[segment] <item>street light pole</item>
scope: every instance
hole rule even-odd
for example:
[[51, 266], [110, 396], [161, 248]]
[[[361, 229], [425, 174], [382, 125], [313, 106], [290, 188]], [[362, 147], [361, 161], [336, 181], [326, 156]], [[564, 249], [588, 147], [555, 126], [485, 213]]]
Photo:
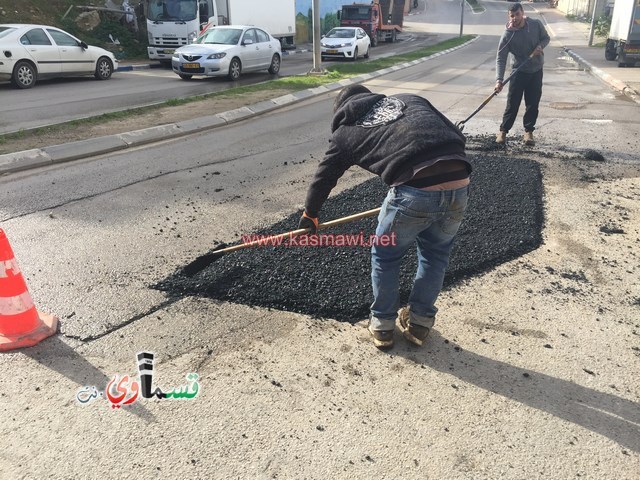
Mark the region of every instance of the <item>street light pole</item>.
[[324, 73], [321, 63], [321, 57], [320, 42], [321, 38], [320, 31], [321, 33], [320, 18], [320, 8], [319, 6], [320, 0], [313, 0], [312, 8], [313, 45], [313, 67], [310, 73], [315, 74], [320, 74]]
[[464, 12], [465, 0], [461, 0], [460, 5], [461, 3], [461, 10], [460, 27], [460, 31], [459, 36], [462, 37], [463, 33], [463, 26]]

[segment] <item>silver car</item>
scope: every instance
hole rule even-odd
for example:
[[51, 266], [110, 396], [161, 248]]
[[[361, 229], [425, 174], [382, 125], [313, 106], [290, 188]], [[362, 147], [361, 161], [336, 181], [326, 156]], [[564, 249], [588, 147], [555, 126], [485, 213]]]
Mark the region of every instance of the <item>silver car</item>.
[[172, 70], [184, 80], [190, 80], [194, 75], [207, 76], [225, 76], [234, 81], [238, 79], [243, 72], [266, 70], [271, 74], [277, 74], [280, 70], [282, 54], [280, 42], [262, 29], [251, 26], [217, 26], [206, 29], [192, 44], [178, 48], [172, 56]]
[[32, 88], [41, 78], [83, 75], [93, 75], [100, 80], [108, 80], [119, 65], [113, 53], [99, 47], [91, 46], [62, 30], [51, 26], [28, 24], [1, 24], [0, 29], [0, 51], [2, 55], [0, 62], [0, 80], [10, 80], [13, 86], [22, 89]]

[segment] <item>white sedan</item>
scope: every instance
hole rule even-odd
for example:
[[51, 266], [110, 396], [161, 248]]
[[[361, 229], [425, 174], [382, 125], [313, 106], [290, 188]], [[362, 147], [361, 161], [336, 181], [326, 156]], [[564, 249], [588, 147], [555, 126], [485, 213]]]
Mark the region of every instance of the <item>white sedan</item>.
[[190, 80], [194, 75], [205, 76], [225, 76], [234, 81], [238, 79], [243, 72], [266, 70], [271, 74], [277, 74], [280, 70], [282, 54], [280, 42], [274, 38], [262, 29], [251, 26], [217, 26], [207, 28], [192, 44], [178, 48], [172, 56], [172, 70], [184, 80]]
[[366, 32], [361, 28], [357, 27], [336, 27], [329, 31], [321, 40], [321, 59], [332, 58], [346, 58], [355, 61], [361, 55], [365, 58], [369, 58], [370, 39]]
[[91, 46], [62, 30], [50, 26], [26, 24], [0, 24], [0, 80], [10, 80], [15, 87], [25, 89], [33, 87], [39, 79], [50, 77], [92, 75], [101, 80], [109, 79], [118, 66], [115, 56], [110, 52], [99, 47]]

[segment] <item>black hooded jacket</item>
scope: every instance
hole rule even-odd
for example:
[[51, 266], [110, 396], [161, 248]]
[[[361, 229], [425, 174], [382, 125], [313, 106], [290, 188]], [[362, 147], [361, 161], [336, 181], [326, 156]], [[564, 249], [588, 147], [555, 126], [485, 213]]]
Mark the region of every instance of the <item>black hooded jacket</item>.
[[433, 163], [448, 156], [464, 157], [465, 138], [459, 129], [425, 99], [414, 94], [399, 94], [392, 97], [371, 93], [358, 93], [348, 98], [335, 112], [331, 126], [332, 133], [331, 144], [319, 166], [307, 194], [305, 208], [307, 214], [316, 218], [322, 206], [339, 179], [349, 167], [357, 165], [381, 177], [387, 185], [392, 185], [401, 174], [419, 164], [426, 162], [425, 167], [433, 158]]

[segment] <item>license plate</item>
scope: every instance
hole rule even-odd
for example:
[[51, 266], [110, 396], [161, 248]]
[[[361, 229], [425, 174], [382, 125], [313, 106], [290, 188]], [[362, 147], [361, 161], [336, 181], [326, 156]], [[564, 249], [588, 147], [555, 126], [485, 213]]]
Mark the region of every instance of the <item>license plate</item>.
[[624, 51], [625, 54], [636, 54], [640, 53], [640, 49], [638, 48], [625, 48]]
[[331, 54], [337, 54], [338, 52], [338, 50], [335, 50], [331, 49], [326, 51], [328, 52], [326, 53]]
[[200, 68], [200, 64], [198, 63], [186, 63], [182, 65], [184, 69], [185, 68], [190, 68], [195, 69]]
[[162, 52], [165, 54], [172, 54], [176, 51], [174, 50], [166, 49]]

